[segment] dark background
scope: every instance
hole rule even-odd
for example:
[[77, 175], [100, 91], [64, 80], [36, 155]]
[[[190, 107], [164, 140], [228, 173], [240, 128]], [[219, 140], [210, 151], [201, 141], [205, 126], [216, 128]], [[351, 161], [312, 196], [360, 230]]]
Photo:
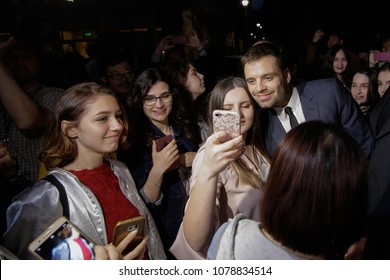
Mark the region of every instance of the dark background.
[[[301, 0], [296, 1], [282, 0], [265, 0], [263, 8], [259, 13], [263, 12], [267, 23], [267, 29], [279, 39], [297, 47], [302, 46], [302, 42], [310, 40], [314, 31], [319, 27], [329, 30], [338, 30], [343, 32], [347, 43], [351, 50], [357, 49], [360, 45], [363, 47], [377, 47], [385, 33], [389, 34], [390, 30], [390, 1], [368, 0], [364, 1], [326, 0], [317, 1]], [[276, 22], [281, 23], [281, 26], [277, 26]]]
[[[148, 52], [152, 50], [163, 36], [180, 31], [182, 26], [181, 11], [186, 10], [191, 11], [193, 19], [206, 33], [209, 40], [222, 55], [230, 55], [241, 54], [253, 42], [263, 37], [289, 45], [298, 52], [303, 50], [317, 28], [322, 28], [326, 31], [337, 30], [344, 32], [346, 45], [352, 50], [379, 48], [382, 37], [390, 30], [389, 17], [390, 1], [373, 0], [369, 1], [334, 0], [320, 1], [296, 0], [250, 0], [250, 5], [245, 9], [241, 4], [241, 0], [76, 0], [72, 3], [62, 0], [2, 0], [0, 6], [0, 32], [8, 32], [41, 38], [49, 43], [63, 40], [59, 35], [59, 30], [86, 32], [93, 32], [94, 37], [81, 39], [94, 40], [100, 36], [115, 40], [128, 40], [136, 48]], [[234, 47], [227, 44], [228, 35], [232, 34], [235, 41]], [[129, 32], [114, 36], [119, 30], [128, 30]], [[259, 22], [264, 26], [261, 30], [255, 26]], [[251, 31], [256, 37], [248, 35]], [[140, 28], [145, 31], [137, 32]]]

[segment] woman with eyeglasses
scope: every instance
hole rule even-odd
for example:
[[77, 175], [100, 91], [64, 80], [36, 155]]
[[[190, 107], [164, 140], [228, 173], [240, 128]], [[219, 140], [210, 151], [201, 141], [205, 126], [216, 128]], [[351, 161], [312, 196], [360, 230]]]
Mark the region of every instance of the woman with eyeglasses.
[[[168, 76], [160, 70], [153, 68], [148, 68], [136, 78], [130, 100], [130, 111], [129, 122], [132, 126], [129, 130], [129, 140], [131, 147], [118, 153], [118, 158], [128, 166], [133, 176], [141, 195], [150, 209], [159, 231], [168, 258], [175, 259], [168, 250], [175, 239], [184, 214], [184, 209], [187, 199], [186, 180], [190, 173], [193, 158], [198, 148], [195, 139], [191, 138], [185, 123], [181, 123], [176, 113], [178, 107], [177, 92]], [[162, 145], [161, 150], [157, 148], [158, 139], [171, 135], [173, 140]]]
[[[131, 174], [124, 164], [114, 159], [118, 147], [127, 146], [127, 118], [124, 110], [113, 91], [106, 87], [88, 81], [71, 86], [58, 101], [53, 109], [53, 114], [50, 120], [39, 158], [51, 175], [58, 180], [58, 185], [44, 178], [15, 197], [13, 202], [7, 210], [7, 230], [4, 236], [4, 245], [21, 259], [35, 259], [28, 249], [28, 245], [51, 225], [59, 216], [66, 215], [95, 245], [101, 245], [96, 253], [102, 258], [117, 256], [126, 259], [166, 259], [157, 228], [150, 213], [138, 192]], [[117, 222], [140, 216], [146, 217], [144, 240], [132, 251], [128, 254], [125, 250], [131, 236], [127, 237], [114, 248], [112, 244]], [[58, 189], [59, 185], [63, 185], [63, 193]], [[68, 206], [68, 214], [64, 209]]]

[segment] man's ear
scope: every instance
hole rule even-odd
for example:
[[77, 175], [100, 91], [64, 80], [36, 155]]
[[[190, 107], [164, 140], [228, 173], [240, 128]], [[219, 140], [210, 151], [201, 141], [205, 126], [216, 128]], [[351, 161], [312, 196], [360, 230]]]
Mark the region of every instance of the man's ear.
[[287, 84], [290, 84], [292, 78], [291, 74], [292, 74], [290, 69], [288, 67], [285, 71], [284, 76], [285, 74], [285, 79], [287, 82]]
[[77, 128], [74, 124], [73, 122], [67, 121], [62, 121], [61, 124], [61, 129], [62, 131], [67, 137], [72, 138], [77, 138]]

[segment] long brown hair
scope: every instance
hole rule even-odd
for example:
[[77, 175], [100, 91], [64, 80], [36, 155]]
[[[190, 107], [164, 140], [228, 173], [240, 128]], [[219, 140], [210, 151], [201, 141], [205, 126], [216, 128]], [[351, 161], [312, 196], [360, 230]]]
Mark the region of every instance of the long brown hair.
[[[208, 120], [210, 127], [212, 127], [212, 111], [219, 109], [223, 109], [224, 100], [227, 93], [235, 88], [243, 88], [247, 94], [254, 110], [254, 121], [252, 126], [248, 131], [245, 139], [246, 145], [251, 145], [255, 148], [267, 159], [268, 158], [262, 138], [260, 130], [261, 128], [259, 118], [259, 108], [256, 102], [250, 94], [246, 83], [243, 79], [238, 77], [228, 76], [219, 81], [210, 94], [209, 101], [208, 115], [209, 119]], [[229, 165], [237, 175], [241, 183], [250, 185], [257, 188], [263, 187], [264, 183], [258, 173], [250, 169], [245, 162], [245, 161], [240, 158]], [[255, 155], [256, 164], [259, 166], [258, 158]]]
[[[48, 170], [54, 167], [62, 167], [74, 161], [78, 153], [77, 145], [74, 140], [70, 138], [62, 132], [61, 123], [63, 120], [74, 122], [76, 126], [85, 112], [87, 105], [94, 101], [99, 95], [110, 95], [115, 97], [122, 111], [123, 129], [119, 141], [120, 147], [127, 145], [126, 139], [127, 135], [128, 123], [124, 108], [118, 100], [114, 92], [107, 87], [91, 82], [86, 82], [84, 83], [76, 84], [65, 91], [64, 95], [59, 99], [55, 106], [49, 126], [44, 138], [44, 144], [41, 152], [39, 158], [45, 165]], [[107, 157], [115, 158], [115, 153], [110, 153]]]
[[320, 121], [311, 121], [301, 124], [289, 131], [278, 146], [274, 156], [265, 188], [264, 201], [262, 205], [261, 217], [262, 225], [271, 236], [285, 246], [301, 253], [324, 256], [328, 258], [342, 258], [348, 247], [354, 243], [362, 236], [366, 217], [367, 191], [366, 170], [365, 159], [360, 147], [352, 137], [340, 127], [333, 124], [326, 124]]
[[152, 147], [152, 141], [157, 138], [150, 127], [150, 120], [145, 114], [143, 108], [144, 101], [150, 90], [156, 83], [163, 82], [167, 84], [172, 95], [172, 110], [168, 117], [169, 123], [171, 126], [172, 121], [176, 121], [174, 118], [178, 105], [177, 91], [172, 82], [165, 72], [160, 69], [151, 67], [146, 69], [138, 75], [135, 80], [130, 99], [130, 120], [132, 127], [129, 136], [130, 142], [136, 140], [144, 143], [148, 146]]
[[193, 98], [192, 93], [186, 88], [187, 76], [190, 69], [190, 65], [194, 65], [188, 61], [184, 60], [177, 60], [179, 61], [174, 61], [167, 64], [164, 69], [167, 74], [171, 79], [177, 89], [178, 93], [178, 107], [176, 113], [176, 121], [183, 125], [188, 136], [192, 140], [198, 144], [202, 143], [201, 142], [201, 138], [198, 125], [197, 126], [198, 115], [204, 111], [202, 110], [198, 110], [202, 108], [197, 108], [197, 102]]

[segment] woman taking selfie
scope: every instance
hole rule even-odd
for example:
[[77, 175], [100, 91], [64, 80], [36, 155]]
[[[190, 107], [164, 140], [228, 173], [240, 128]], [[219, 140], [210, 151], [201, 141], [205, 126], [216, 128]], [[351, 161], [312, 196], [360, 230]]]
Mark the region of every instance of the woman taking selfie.
[[224, 110], [239, 115], [237, 126], [241, 128], [237, 137], [227, 141], [222, 140], [227, 136], [225, 131], [219, 131], [209, 136], [206, 142], [199, 150], [194, 160], [190, 188], [190, 196], [187, 204], [183, 222], [175, 242], [171, 249], [178, 259], [201, 259], [205, 257], [213, 235], [220, 225], [238, 213], [244, 213], [255, 220], [260, 221], [260, 208], [263, 195], [263, 185], [268, 174], [269, 162], [263, 143], [260, 137], [261, 133], [258, 118], [257, 105], [247, 89], [246, 83], [242, 78], [228, 77], [219, 82], [214, 88], [210, 95], [208, 113], [210, 126], [213, 127], [213, 110]]

